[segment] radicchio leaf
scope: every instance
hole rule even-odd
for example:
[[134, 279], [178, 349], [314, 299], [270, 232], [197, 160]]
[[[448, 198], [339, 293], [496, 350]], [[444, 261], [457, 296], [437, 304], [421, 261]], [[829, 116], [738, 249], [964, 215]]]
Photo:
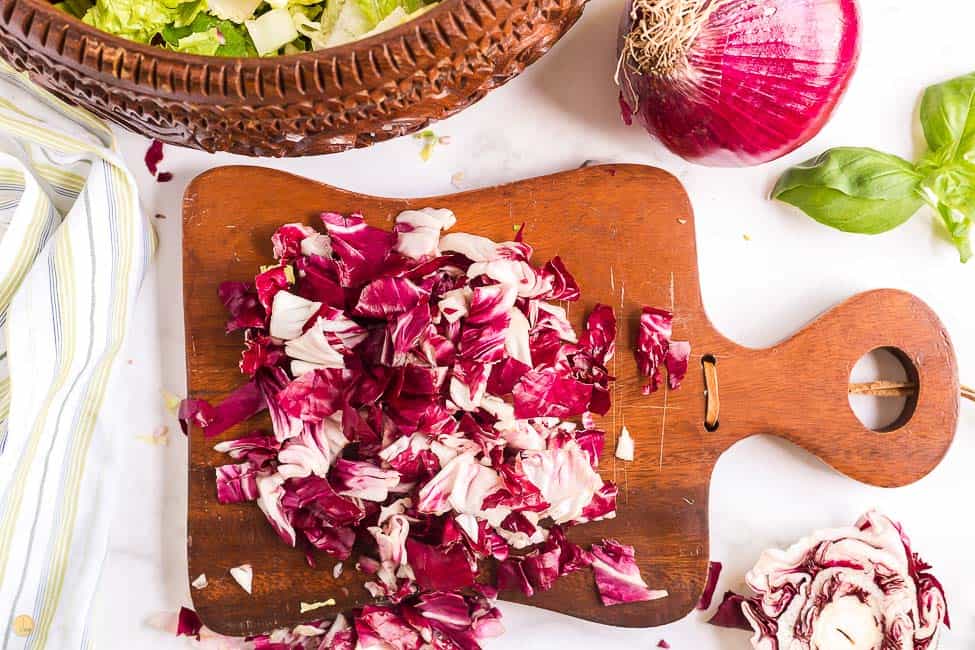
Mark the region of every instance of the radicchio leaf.
[[257, 480], [258, 468], [250, 463], [240, 463], [220, 466], [216, 470], [217, 500], [223, 504], [236, 503], [258, 499]]
[[671, 341], [668, 347], [668, 353], [665, 360], [665, 364], [668, 372], [668, 381], [670, 389], [674, 390], [678, 389], [686, 374], [691, 350], [689, 342], [677, 342]]
[[336, 486], [339, 493], [370, 501], [382, 502], [387, 498], [389, 490], [396, 487], [399, 483], [400, 478], [398, 472], [394, 470], [383, 470], [370, 463], [363, 461], [356, 461], [340, 458], [336, 463], [332, 475], [332, 479]]
[[321, 303], [310, 301], [281, 288], [274, 293], [269, 326], [269, 332], [272, 337], [283, 341], [287, 341], [299, 337], [302, 333], [306, 324], [318, 311], [322, 307]]
[[699, 610], [706, 610], [710, 607], [722, 568], [722, 563], [710, 560], [709, 564], [708, 573], [704, 589], [696, 607]]
[[660, 599], [668, 596], [666, 591], [649, 589], [643, 580], [634, 559], [634, 550], [632, 546], [624, 545], [615, 540], [603, 540], [602, 544], [594, 544], [591, 549], [592, 563], [597, 587], [603, 604], [607, 606]]
[[395, 225], [393, 230], [396, 235], [395, 249], [399, 254], [412, 259], [419, 260], [440, 255], [439, 245], [441, 231], [450, 229], [456, 222], [456, 218], [450, 210], [442, 209], [424, 208], [420, 210], [408, 210], [401, 213], [397, 216]]
[[269, 411], [275, 436], [279, 443], [300, 434], [303, 428], [302, 422], [299, 416], [293, 415], [284, 408], [278, 397], [289, 384], [289, 380], [283, 369], [276, 367], [262, 369], [256, 376], [254, 381]]
[[514, 397], [515, 415], [518, 419], [545, 417], [567, 418], [579, 415], [589, 410], [593, 391], [592, 385], [584, 383], [570, 376], [566, 376], [555, 370], [542, 372], [532, 370], [522, 375], [512, 391]]
[[150, 174], [155, 177], [158, 173], [158, 164], [164, 159], [163, 142], [153, 139], [144, 156], [144, 162]]
[[241, 282], [222, 282], [219, 287], [218, 293], [221, 301], [232, 317], [227, 322], [226, 331], [230, 333], [240, 329], [251, 328], [261, 328], [265, 326], [267, 315], [259, 300], [256, 292], [251, 285]]
[[284, 265], [290, 263], [302, 255], [302, 244], [304, 240], [317, 237], [319, 233], [315, 229], [300, 223], [293, 223], [280, 226], [271, 238], [274, 258]]
[[724, 595], [722, 601], [713, 616], [708, 622], [713, 625], [723, 627], [739, 629], [751, 631], [752, 627], [742, 611], [742, 606], [746, 599], [743, 597], [731, 591], [727, 591]]
[[641, 314], [637, 344], [634, 352], [640, 374], [648, 378], [648, 382], [642, 390], [645, 395], [655, 392], [660, 387], [662, 367], [666, 367], [668, 374], [668, 384], [673, 391], [680, 387], [687, 370], [691, 348], [689, 342], [671, 342], [673, 315], [668, 310], [644, 306]]
[[603, 486], [604, 482], [591, 466], [589, 457], [574, 440], [569, 440], [560, 446], [549, 442], [549, 449], [542, 451], [527, 450], [522, 452], [520, 457], [523, 471], [528, 480], [538, 488], [543, 498], [550, 506], [540, 514], [550, 517], [556, 523], [563, 523], [579, 519], [596, 494]]
[[380, 275], [384, 264], [394, 243], [394, 237], [392, 233], [367, 225], [361, 215], [353, 214], [346, 217], [335, 213], [323, 213], [321, 217], [331, 239], [332, 249], [338, 259], [339, 279], [342, 287], [360, 287], [371, 279]]
[[756, 648], [827, 648], [846, 643], [860, 647], [892, 647], [926, 650], [937, 647], [942, 627], [949, 624], [946, 602], [941, 584], [927, 571], [930, 567], [917, 556], [899, 524], [872, 510], [865, 514], [854, 526], [818, 531], [784, 550], [772, 549], [764, 553], [746, 577], [746, 582], [756, 595], [747, 598], [728, 592], [711, 623], [753, 630], [752, 644]]
[[186, 607], [181, 607], [179, 611], [177, 622], [177, 636], [185, 636], [196, 637], [198, 641], [200, 638], [200, 632], [203, 626], [202, 622], [195, 611]]
[[277, 393], [276, 399], [283, 413], [293, 418], [308, 421], [318, 421], [330, 416], [342, 409], [345, 401], [345, 391], [351, 376], [349, 371], [339, 368], [318, 368], [304, 374], [289, 383]]
[[407, 554], [418, 584], [422, 589], [445, 590], [455, 590], [464, 588], [473, 584], [476, 576], [476, 564], [464, 545], [455, 545], [446, 551], [408, 538], [406, 544]]
[[643, 390], [644, 394], [650, 394], [658, 389], [661, 378], [660, 368], [664, 362], [672, 333], [672, 315], [669, 311], [657, 308], [645, 306], [642, 310], [639, 326], [637, 345], [634, 352], [640, 374], [648, 378], [648, 382]]
[[266, 408], [266, 404], [256, 383], [252, 381], [239, 386], [216, 407], [204, 400], [189, 398], [180, 403], [178, 415], [183, 433], [188, 435], [190, 424], [197, 426], [203, 430], [205, 437], [217, 436], [231, 427], [252, 417]]

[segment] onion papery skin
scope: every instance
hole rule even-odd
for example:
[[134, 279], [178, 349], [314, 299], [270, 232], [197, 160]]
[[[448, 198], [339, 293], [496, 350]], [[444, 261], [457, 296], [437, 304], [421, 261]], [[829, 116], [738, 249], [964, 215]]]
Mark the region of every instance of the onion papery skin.
[[[775, 160], [809, 141], [823, 128], [847, 87], [855, 69], [859, 53], [860, 18], [856, 0], [714, 0], [719, 2], [704, 22], [678, 67], [664, 74], [640, 74], [628, 58], [621, 60], [619, 75], [621, 111], [627, 125], [636, 120], [675, 153], [689, 161], [712, 166], [748, 166]], [[629, 0], [621, 24], [618, 56], [623, 57], [625, 37], [635, 28]]]

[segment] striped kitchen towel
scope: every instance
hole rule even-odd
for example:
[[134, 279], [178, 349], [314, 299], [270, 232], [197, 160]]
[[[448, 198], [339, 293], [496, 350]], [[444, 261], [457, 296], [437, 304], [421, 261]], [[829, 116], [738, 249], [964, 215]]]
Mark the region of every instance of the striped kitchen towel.
[[0, 60], [0, 650], [71, 650], [92, 647], [91, 609], [105, 555], [120, 462], [120, 436], [126, 434], [126, 397], [105, 393], [122, 342], [138, 290], [155, 245], [155, 236], [140, 210], [136, 183], [118, 154], [111, 130], [101, 121], [41, 90]]

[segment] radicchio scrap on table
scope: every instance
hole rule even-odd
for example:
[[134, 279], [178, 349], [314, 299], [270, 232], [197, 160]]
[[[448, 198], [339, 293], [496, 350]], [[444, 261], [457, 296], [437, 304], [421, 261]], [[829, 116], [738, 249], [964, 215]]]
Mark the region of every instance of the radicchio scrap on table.
[[[465, 233], [442, 234], [457, 221], [451, 211], [427, 209], [401, 212], [391, 232], [369, 226], [361, 215], [322, 214], [325, 233], [300, 223], [281, 226], [271, 239], [277, 266], [263, 268], [252, 283], [224, 282], [219, 295], [230, 313], [226, 331], [245, 330], [240, 369], [249, 379], [246, 396], [259, 395], [271, 418], [271, 432], [257, 431], [214, 447], [233, 461], [217, 468], [217, 497], [221, 503], [255, 502], [285, 544], [346, 561], [356, 548], [355, 566], [370, 575], [365, 587], [379, 604], [360, 609], [340, 631], [329, 628], [331, 647], [476, 648], [478, 639], [500, 632], [497, 612], [488, 603], [498, 587], [532, 593], [550, 588], [558, 577], [592, 565], [603, 601], [612, 604], [662, 597], [644, 584], [630, 548], [609, 540], [587, 551], [566, 539], [568, 526], [615, 517], [617, 488], [596, 471], [605, 442], [591, 415], [610, 411], [610, 362], [615, 352], [617, 328], [612, 308], [596, 304], [578, 335], [558, 302], [579, 300], [579, 286], [558, 256], [540, 267], [531, 264], [532, 248], [523, 241], [498, 242]], [[189, 417], [205, 429], [223, 421], [217, 407], [199, 405]], [[497, 559], [496, 584], [478, 582], [480, 559]]]
[[910, 542], [900, 525], [878, 512], [871, 511], [859, 519], [855, 526], [819, 531], [784, 550], [773, 549], [766, 551], [746, 577], [746, 582], [756, 595], [747, 597], [728, 592], [710, 623], [722, 626], [754, 630], [752, 645], [759, 650], [809, 650], [838, 647], [879, 648], [886, 650], [933, 650], [937, 647], [942, 624], [950, 626], [944, 592], [938, 580], [927, 571], [931, 568], [912, 550]]
[[186, 607], [181, 607], [178, 614], [176, 634], [179, 636], [187, 636], [200, 638], [200, 632], [203, 625], [199, 617], [194, 610]]
[[706, 610], [710, 608], [713, 598], [723, 566], [721, 562], [714, 561], [710, 561], [709, 564], [707, 577], [704, 589], [697, 605], [695, 609], [702, 610]]
[[662, 379], [662, 368], [666, 368], [669, 388], [675, 390], [679, 387], [686, 373], [691, 350], [689, 342], [671, 341], [672, 331], [673, 315], [670, 311], [654, 307], [644, 306], [640, 318], [637, 343], [634, 353], [640, 374], [648, 378], [648, 382], [643, 389], [645, 396], [659, 389]]

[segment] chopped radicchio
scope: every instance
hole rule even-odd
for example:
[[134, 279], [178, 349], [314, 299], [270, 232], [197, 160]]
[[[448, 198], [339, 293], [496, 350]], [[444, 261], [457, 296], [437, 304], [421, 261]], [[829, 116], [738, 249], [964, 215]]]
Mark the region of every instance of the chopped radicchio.
[[671, 342], [673, 316], [671, 312], [663, 309], [645, 306], [641, 314], [636, 348], [634, 352], [640, 374], [648, 378], [648, 382], [643, 389], [643, 393], [647, 395], [659, 389], [662, 377], [662, 368], [666, 368], [668, 375], [668, 384], [670, 389], [675, 390], [679, 387], [686, 373], [691, 350], [689, 342]]
[[634, 558], [634, 547], [621, 544], [617, 540], [603, 540], [602, 544], [594, 544], [591, 549], [592, 561], [597, 588], [603, 604], [608, 606], [626, 603], [648, 601], [668, 597], [668, 592], [661, 590], [650, 590], [642, 578]]
[[192, 609], [185, 607], [181, 607], [177, 619], [177, 636], [187, 636], [196, 637], [199, 641], [200, 635], [200, 631], [203, 626], [202, 622], [196, 612]]
[[710, 561], [705, 586], [696, 608], [699, 610], [706, 610], [710, 608], [715, 590], [723, 567], [721, 562]]
[[246, 420], [267, 408], [267, 404], [255, 382], [251, 381], [242, 385], [236, 389], [218, 405], [214, 406], [202, 399], [184, 399], [179, 405], [178, 416], [183, 433], [188, 435], [190, 426], [194, 425], [202, 429], [206, 437], [216, 436], [242, 421]]
[[181, 607], [177, 625], [177, 635], [194, 636], [201, 641], [200, 647], [240, 650], [385, 650], [425, 650], [429, 648], [448, 650], [466, 650], [480, 648], [479, 642], [503, 634], [499, 612], [485, 593], [487, 589], [462, 594], [434, 591], [411, 597], [397, 604], [368, 605], [337, 616], [331, 621], [317, 620], [290, 628], [277, 629], [265, 634], [238, 639], [220, 635], [205, 627], [192, 609]]
[[[457, 221], [448, 210], [421, 209], [400, 213], [391, 232], [369, 226], [361, 215], [322, 214], [325, 233], [303, 224], [285, 224], [271, 238], [276, 265], [263, 268], [252, 283], [223, 283], [219, 294], [230, 314], [227, 331], [245, 330], [240, 370], [251, 379], [245, 393], [269, 410], [271, 428], [214, 447], [233, 461], [217, 468], [217, 498], [222, 504], [254, 501], [286, 545], [304, 548], [310, 564], [318, 552], [343, 561], [358, 553], [353, 565], [370, 577], [364, 588], [385, 604], [369, 605], [327, 625], [322, 622], [253, 639], [256, 648], [435, 648], [474, 650], [480, 639], [500, 633], [499, 615], [490, 602], [500, 588], [533, 592], [548, 590], [560, 576], [593, 566], [604, 603], [632, 602], [666, 595], [648, 590], [633, 560], [633, 549], [608, 540], [588, 551], [567, 540], [568, 526], [615, 517], [617, 487], [596, 472], [606, 443], [592, 416], [610, 410], [610, 363], [616, 349], [617, 321], [610, 306], [596, 304], [578, 335], [557, 301], [579, 300], [580, 287], [559, 257], [534, 267], [531, 247], [521, 240], [501, 242], [463, 233], [442, 234]], [[186, 414], [209, 432], [214, 422], [230, 422], [216, 408], [201, 402]], [[498, 561], [494, 586], [478, 583], [479, 561], [491, 557]], [[667, 365], [672, 379], [680, 375], [680, 367]], [[581, 416], [583, 427], [567, 420]]]
[[937, 648], [942, 625], [950, 626], [944, 592], [938, 580], [927, 571], [931, 568], [913, 550], [900, 525], [872, 510], [859, 519], [855, 526], [819, 531], [784, 550], [772, 549], [765, 552], [746, 577], [746, 582], [756, 595], [747, 597], [728, 592], [711, 622], [715, 625], [753, 630], [752, 645], [761, 650], [832, 648], [836, 647], [893, 648], [908, 650], [933, 650]]
[[163, 159], [164, 155], [162, 142], [154, 139], [150, 144], [145, 153], [144, 160], [146, 166], [150, 174], [155, 177], [158, 172], [158, 165]]
[[226, 329], [228, 333], [247, 328], [263, 328], [266, 324], [266, 312], [259, 299], [257, 293], [251, 285], [240, 282], [223, 282], [219, 287], [219, 297], [231, 316], [227, 323]]
[[752, 628], [748, 620], [743, 613], [742, 607], [746, 598], [731, 591], [727, 591], [724, 595], [715, 613], [709, 621], [710, 624], [717, 626], [751, 631]]

